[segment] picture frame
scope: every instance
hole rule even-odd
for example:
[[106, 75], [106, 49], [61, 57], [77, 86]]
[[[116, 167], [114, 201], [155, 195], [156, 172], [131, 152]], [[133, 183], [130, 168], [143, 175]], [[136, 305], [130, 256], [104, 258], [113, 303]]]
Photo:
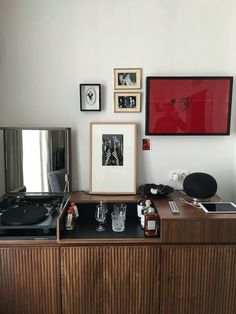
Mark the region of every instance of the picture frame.
[[136, 194], [136, 170], [137, 148], [137, 124], [130, 122], [90, 122], [90, 157], [89, 192], [91, 194]]
[[134, 92], [121, 91], [117, 92], [114, 92], [114, 112], [140, 112], [141, 110], [141, 93], [139, 92]]
[[233, 76], [208, 76], [160, 77], [146, 77], [146, 120], [145, 131], [146, 135], [230, 135], [230, 126]]
[[83, 111], [101, 111], [101, 84], [80, 84], [80, 110]]
[[128, 89], [141, 89], [141, 72], [142, 72], [141, 68], [114, 68], [113, 71], [113, 82], [114, 90], [116, 90], [123, 89], [121, 90]]

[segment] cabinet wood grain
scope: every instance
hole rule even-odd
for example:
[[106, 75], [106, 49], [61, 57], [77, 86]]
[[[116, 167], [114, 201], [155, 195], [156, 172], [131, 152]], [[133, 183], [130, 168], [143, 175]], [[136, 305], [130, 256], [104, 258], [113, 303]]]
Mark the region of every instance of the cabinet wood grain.
[[79, 314], [111, 314], [122, 314], [120, 313], [130, 314], [145, 313], [154, 314], [159, 314], [159, 299], [160, 249], [156, 247], [112, 247], [97, 247], [63, 248], [61, 250], [62, 301], [62, 313]]
[[167, 246], [162, 248], [161, 263], [161, 294], [160, 309], [162, 314], [214, 314], [234, 314], [236, 307], [236, 246], [186, 246]]
[[190, 220], [192, 219], [185, 220], [166, 220], [162, 221], [162, 241], [166, 243], [170, 242], [181, 243], [235, 243], [235, 237], [236, 221], [235, 219], [231, 221], [223, 219], [205, 220]]
[[57, 271], [59, 251], [57, 248], [0, 248], [0, 313], [9, 314], [57, 314], [61, 313], [60, 308], [59, 295], [58, 290], [59, 286], [58, 273]]

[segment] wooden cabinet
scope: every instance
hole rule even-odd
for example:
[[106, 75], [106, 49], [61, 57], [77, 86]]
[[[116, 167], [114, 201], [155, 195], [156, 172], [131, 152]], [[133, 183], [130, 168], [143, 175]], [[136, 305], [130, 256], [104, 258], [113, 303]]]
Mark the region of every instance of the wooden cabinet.
[[[160, 214], [161, 230], [160, 238], [99, 237], [72, 237], [70, 232], [64, 239], [59, 237], [62, 220], [58, 224], [58, 242], [36, 242], [26, 244], [21, 242], [9, 244], [3, 241], [0, 250], [0, 313], [11, 314], [134, 314], [234, 314], [236, 307], [236, 215], [206, 215], [199, 210], [179, 201], [180, 215], [174, 215], [170, 212], [168, 203], [168, 199], [159, 199], [156, 204]], [[81, 198], [85, 201], [99, 201], [99, 196], [88, 196], [83, 194]], [[112, 201], [116, 200], [118, 196], [107, 196]], [[121, 201], [134, 201], [127, 196]], [[173, 200], [179, 200], [173, 196]]]
[[216, 246], [198, 245], [194, 246], [188, 245], [178, 245], [176, 246], [165, 246], [162, 248], [161, 261], [161, 288], [160, 311], [163, 314], [217, 314], [234, 314], [236, 307], [236, 246]]
[[135, 314], [140, 313], [159, 314], [159, 286], [160, 282], [159, 278], [160, 274], [160, 248], [156, 247], [104, 246], [97, 247], [87, 246], [85, 247], [67, 247], [61, 248], [62, 310], [62, 314], [92, 314], [96, 313], [100, 314]]
[[58, 273], [59, 249], [57, 248], [50, 248], [40, 247], [42, 248], [14, 247], [10, 247], [6, 248], [0, 248], [0, 313], [9, 314], [56, 314], [61, 313], [60, 308], [58, 285], [59, 281]]
[[193, 220], [189, 219], [180, 219], [176, 219], [168, 220], [162, 220], [162, 241], [165, 243], [201, 243], [213, 243], [217, 244], [224, 243], [235, 243], [235, 239], [236, 219], [216, 219], [212, 220], [208, 219], [197, 219]]

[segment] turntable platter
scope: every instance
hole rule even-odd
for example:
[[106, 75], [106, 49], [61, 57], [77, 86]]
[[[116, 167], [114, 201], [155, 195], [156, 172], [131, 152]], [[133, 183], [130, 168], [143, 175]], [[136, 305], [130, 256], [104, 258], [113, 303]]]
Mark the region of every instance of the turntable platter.
[[10, 208], [5, 212], [1, 215], [1, 223], [7, 225], [18, 226], [25, 225], [29, 225], [38, 223], [44, 220], [48, 215], [48, 211], [45, 207], [41, 206], [31, 205], [32, 206], [12, 207]]

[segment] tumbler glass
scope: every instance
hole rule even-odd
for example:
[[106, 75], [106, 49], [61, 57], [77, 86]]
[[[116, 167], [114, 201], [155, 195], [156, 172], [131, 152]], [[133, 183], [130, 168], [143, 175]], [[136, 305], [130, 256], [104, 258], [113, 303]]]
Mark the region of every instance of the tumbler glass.
[[112, 225], [112, 230], [115, 232], [121, 232], [125, 230], [125, 218], [124, 214], [116, 211], [114, 211], [111, 213]]

